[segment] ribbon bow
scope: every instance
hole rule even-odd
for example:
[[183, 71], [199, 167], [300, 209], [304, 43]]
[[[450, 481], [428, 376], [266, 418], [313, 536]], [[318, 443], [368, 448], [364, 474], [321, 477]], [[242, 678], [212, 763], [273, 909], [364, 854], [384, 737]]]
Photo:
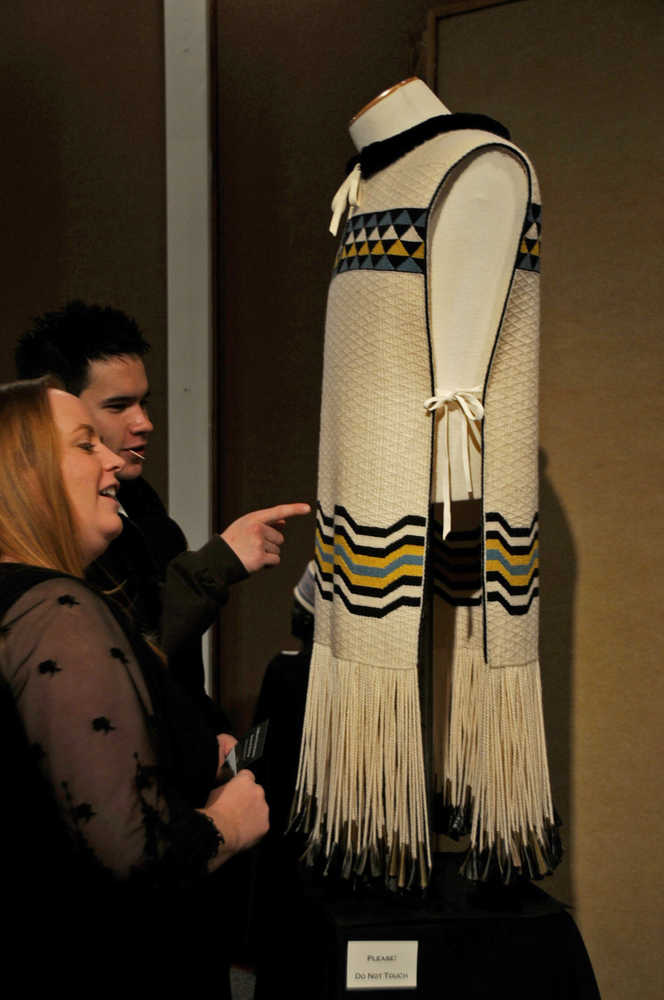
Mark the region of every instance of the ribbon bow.
[[465, 439], [462, 453], [466, 490], [469, 495], [472, 491], [472, 482], [470, 472], [470, 438], [474, 423], [481, 421], [484, 415], [484, 408], [479, 396], [483, 386], [477, 386], [471, 389], [461, 389], [444, 394], [439, 390], [424, 402], [424, 408], [430, 413], [442, 409], [441, 421], [444, 421], [443, 433], [440, 438], [443, 448], [443, 458], [447, 465], [447, 472], [443, 480], [443, 538], [447, 537], [451, 528], [451, 474], [449, 450], [449, 412], [451, 407], [458, 406], [466, 418], [463, 424], [465, 431]]
[[329, 232], [336, 236], [341, 218], [348, 204], [356, 208], [359, 204], [359, 185], [361, 177], [361, 170], [359, 162], [347, 176], [340, 186], [332, 200], [331, 207], [333, 215], [329, 227]]

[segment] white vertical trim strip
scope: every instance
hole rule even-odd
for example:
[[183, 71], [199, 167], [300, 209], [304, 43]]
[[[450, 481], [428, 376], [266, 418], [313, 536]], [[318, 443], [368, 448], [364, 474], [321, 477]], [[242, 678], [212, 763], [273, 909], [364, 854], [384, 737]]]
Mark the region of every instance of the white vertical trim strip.
[[[164, 37], [165, 63], [167, 243], [168, 329], [168, 417], [169, 435], [168, 458], [169, 512], [183, 529], [192, 548], [198, 548], [209, 538], [211, 529], [211, 283], [209, 85], [209, 29], [207, 0], [164, 0]], [[206, 678], [209, 682], [209, 649], [206, 650]]]

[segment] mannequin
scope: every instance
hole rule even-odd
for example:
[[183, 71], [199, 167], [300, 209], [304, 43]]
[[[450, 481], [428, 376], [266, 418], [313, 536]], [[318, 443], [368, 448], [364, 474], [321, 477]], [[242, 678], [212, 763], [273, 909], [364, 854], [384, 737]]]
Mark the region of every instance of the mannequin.
[[[343, 873], [383, 875], [393, 886], [426, 885], [431, 862], [428, 813], [430, 791], [438, 797], [446, 830], [472, 833], [464, 870], [471, 878], [501, 877], [507, 883], [515, 872], [539, 876], [553, 869], [559, 856], [544, 744], [538, 659], [537, 462], [537, 371], [540, 204], [535, 172], [502, 125], [481, 115], [451, 113], [421, 80], [409, 79], [381, 94], [351, 121], [351, 137], [361, 153], [333, 200], [332, 233], [346, 216], [328, 295], [320, 438], [316, 551], [316, 625], [294, 815], [310, 836], [308, 854], [340, 859]], [[432, 767], [425, 774], [418, 679], [433, 648], [433, 697], [423, 699], [434, 726]], [[424, 608], [434, 591], [434, 636], [427, 635]]]
[[[441, 395], [481, 385], [513, 266], [513, 247], [518, 238], [528, 196], [527, 176], [522, 163], [506, 149], [488, 149], [477, 154], [459, 170], [449, 191], [436, 205], [430, 225], [430, 317], [435, 387]], [[380, 94], [353, 117], [348, 131], [358, 152], [373, 142], [382, 141], [435, 116], [451, 113], [441, 100], [418, 78], [408, 78]], [[470, 428], [458, 403], [449, 410], [449, 472], [444, 455], [444, 409], [437, 410], [431, 502], [444, 503], [448, 477], [450, 501], [458, 501], [481, 497], [481, 457], [477, 429]], [[464, 472], [463, 451], [470, 456], [470, 490]]]

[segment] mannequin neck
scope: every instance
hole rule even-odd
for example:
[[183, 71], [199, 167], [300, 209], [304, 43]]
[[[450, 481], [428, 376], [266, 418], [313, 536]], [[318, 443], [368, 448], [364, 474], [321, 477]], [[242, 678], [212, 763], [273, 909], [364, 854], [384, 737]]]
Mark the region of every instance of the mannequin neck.
[[358, 151], [375, 142], [382, 141], [417, 125], [430, 118], [444, 114], [450, 114], [449, 110], [421, 79], [411, 77], [383, 92], [367, 105], [352, 119], [349, 129], [352, 140]]

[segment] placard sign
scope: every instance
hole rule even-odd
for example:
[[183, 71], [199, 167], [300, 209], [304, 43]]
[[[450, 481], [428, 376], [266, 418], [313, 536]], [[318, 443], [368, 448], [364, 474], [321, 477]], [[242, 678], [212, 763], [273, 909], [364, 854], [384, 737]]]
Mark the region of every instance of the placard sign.
[[387, 940], [389, 941], [349, 941], [347, 947], [347, 973], [346, 990], [367, 989], [415, 989], [417, 985], [417, 967], [418, 945], [417, 940], [405, 941]]

